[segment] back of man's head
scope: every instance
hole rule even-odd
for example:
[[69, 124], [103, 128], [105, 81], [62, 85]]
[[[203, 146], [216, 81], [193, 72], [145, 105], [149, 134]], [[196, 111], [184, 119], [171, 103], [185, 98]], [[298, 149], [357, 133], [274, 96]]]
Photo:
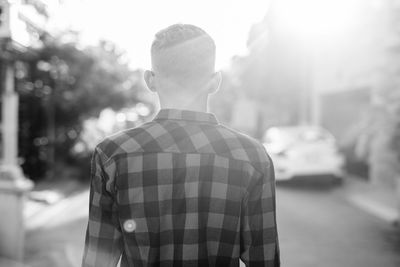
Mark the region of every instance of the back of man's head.
[[151, 53], [152, 67], [154, 72], [170, 82], [175, 83], [180, 87], [195, 86], [200, 85], [207, 82], [215, 72], [215, 58], [216, 48], [213, 39], [202, 29], [193, 25], [185, 24], [174, 24], [162, 30], [157, 33], [151, 47]]

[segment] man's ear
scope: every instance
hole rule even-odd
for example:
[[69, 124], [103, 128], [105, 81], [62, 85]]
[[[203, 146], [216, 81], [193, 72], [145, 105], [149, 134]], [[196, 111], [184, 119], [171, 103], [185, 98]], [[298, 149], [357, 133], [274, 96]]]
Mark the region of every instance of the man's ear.
[[157, 92], [155, 84], [155, 76], [154, 72], [150, 71], [151, 70], [146, 70], [144, 73], [144, 79], [147, 85], [148, 89], [152, 92]]
[[209, 94], [213, 94], [217, 92], [221, 84], [222, 80], [222, 75], [220, 71], [214, 73], [211, 79], [209, 89]]

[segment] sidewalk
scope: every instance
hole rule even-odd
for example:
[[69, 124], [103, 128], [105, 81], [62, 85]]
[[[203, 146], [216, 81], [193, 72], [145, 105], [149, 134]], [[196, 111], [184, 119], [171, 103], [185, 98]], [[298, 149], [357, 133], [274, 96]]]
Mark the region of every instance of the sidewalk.
[[346, 199], [349, 203], [358, 208], [370, 214], [391, 224], [395, 225], [398, 221], [399, 211], [398, 204], [399, 200], [397, 198], [395, 189], [382, 187], [373, 185], [363, 180], [356, 177], [350, 177], [345, 180], [343, 185]]
[[53, 181], [40, 183], [36, 186], [26, 204], [24, 212], [26, 229], [25, 240], [25, 257], [24, 262], [26, 266], [35, 267], [71, 267], [80, 266], [81, 262], [87, 219], [89, 194], [87, 185], [78, 182], [74, 180], [64, 180], [60, 181]]

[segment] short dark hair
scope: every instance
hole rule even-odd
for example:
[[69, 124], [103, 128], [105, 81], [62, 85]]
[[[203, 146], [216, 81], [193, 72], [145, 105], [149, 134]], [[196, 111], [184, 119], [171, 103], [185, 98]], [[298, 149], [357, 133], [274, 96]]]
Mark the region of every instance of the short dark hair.
[[202, 29], [196, 26], [188, 24], [174, 24], [162, 30], [157, 33], [151, 47], [151, 56], [153, 69], [176, 79], [183, 79], [187, 78], [192, 79], [201, 77], [215, 71], [215, 60], [216, 48], [215, 43], [211, 36]]

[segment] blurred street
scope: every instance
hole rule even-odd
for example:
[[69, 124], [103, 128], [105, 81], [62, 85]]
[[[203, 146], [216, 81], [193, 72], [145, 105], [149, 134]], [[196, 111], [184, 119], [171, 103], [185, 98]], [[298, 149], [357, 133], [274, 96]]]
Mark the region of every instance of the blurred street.
[[88, 205], [89, 194], [88, 190], [84, 190], [68, 197], [50, 206], [43, 208], [27, 219], [26, 224], [27, 231], [26, 233], [25, 262], [27, 266], [34, 267], [45, 267], [49, 266], [60, 267], [65, 267], [80, 266], [82, 257], [84, 240], [87, 221]]
[[371, 267], [383, 266], [388, 267], [400, 266], [400, 232], [383, 220], [353, 206], [348, 200], [352, 195], [353, 191], [347, 191], [345, 187], [332, 187], [325, 184], [315, 184], [309, 183], [300, 185], [296, 184], [291, 184], [278, 187], [277, 196], [278, 223], [280, 239], [282, 267], [317, 267], [321, 266], [328, 267], [332, 266]]
[[[197, 105], [210, 95], [207, 112], [215, 114], [221, 124], [255, 138], [265, 147], [274, 163], [276, 181], [283, 181], [302, 176], [307, 179], [279, 183], [277, 187], [277, 214], [282, 267], [394, 267], [400, 265], [400, 0], [277, 0], [199, 1], [195, 3], [178, 0], [165, 1], [27, 0], [0, 0], [0, 156], [0, 267], [75, 267], [81, 264], [88, 212], [90, 161], [97, 145], [105, 138], [125, 129], [134, 128], [152, 120], [160, 110], [169, 107], [187, 110], [198, 110]], [[152, 42], [158, 40], [156, 32], [177, 21], [198, 26], [209, 34], [217, 51], [213, 77], [222, 77], [218, 89], [187, 92], [193, 85], [180, 86], [176, 81], [168, 82], [167, 88], [176, 84], [167, 95], [176, 96], [177, 105], [165, 105], [156, 94], [164, 91], [164, 86], [149, 90], [144, 78], [147, 70], [154, 70]], [[341, 177], [346, 174], [341, 184], [306, 178], [313, 175]], [[196, 56], [192, 66], [206, 62], [205, 57]]]
[[[315, 181], [302, 181], [279, 184], [277, 190], [277, 204], [282, 266], [287, 267], [314, 267], [324, 266], [375, 267], [380, 266], [391, 267], [400, 266], [400, 231], [383, 219], [373, 215], [352, 204], [351, 199], [358, 193], [353, 191], [350, 180], [342, 185], [333, 185], [328, 182], [323, 182]], [[88, 190], [83, 186], [77, 192], [66, 198], [43, 209], [30, 217], [27, 221], [27, 229], [25, 260], [25, 265], [33, 267], [69, 267], [80, 266], [87, 217], [88, 203]], [[28, 207], [33, 207], [31, 202]]]

